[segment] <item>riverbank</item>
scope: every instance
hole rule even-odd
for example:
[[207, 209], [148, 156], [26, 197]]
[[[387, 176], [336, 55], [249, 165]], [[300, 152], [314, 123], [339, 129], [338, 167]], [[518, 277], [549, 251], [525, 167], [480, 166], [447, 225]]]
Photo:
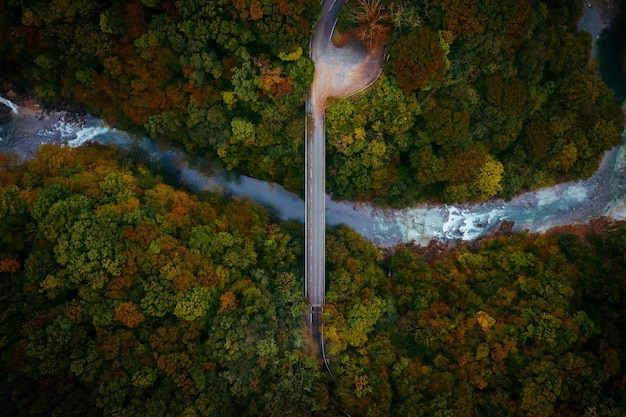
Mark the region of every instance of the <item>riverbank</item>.
[[597, 41], [598, 47], [598, 59], [600, 63], [600, 72], [605, 83], [612, 88], [620, 102], [626, 101], [626, 5], [622, 5], [611, 21], [610, 26], [604, 30]]
[[[505, 220], [489, 234], [470, 241], [460, 239], [443, 241], [437, 240], [430, 240], [426, 245], [420, 245], [413, 243], [404, 243], [389, 247], [378, 248], [382, 251], [384, 259], [387, 259], [399, 251], [407, 251], [419, 255], [428, 263], [443, 259], [448, 258], [458, 249], [465, 248], [472, 251], [477, 251], [488, 242], [495, 238], [502, 237], [507, 238], [520, 233], [519, 231], [514, 231], [514, 223]], [[539, 233], [530, 233], [536, 235], [540, 235], [559, 238], [561, 236], [572, 235], [581, 237], [590, 236], [601, 236], [616, 229], [619, 220], [614, 219], [606, 216], [602, 216], [583, 224], [571, 224], [555, 227]]]
[[[578, 227], [605, 215], [618, 221], [626, 218], [626, 148], [619, 147], [607, 152], [597, 172], [589, 180], [560, 184], [520, 195], [510, 201], [492, 200], [483, 203], [452, 206], [430, 204], [399, 210], [384, 209], [367, 203], [338, 202], [326, 197], [326, 219], [329, 226], [344, 224], [349, 226], [381, 249], [390, 249], [406, 243], [427, 248], [434, 241], [454, 245], [457, 240], [476, 241], [499, 231], [503, 221], [511, 224], [511, 232], [528, 231], [542, 233], [558, 227]], [[79, 114], [66, 115], [63, 111], [34, 113], [20, 109], [20, 113], [12, 116], [10, 122], [0, 125], [0, 152], [16, 153], [27, 161], [42, 144], [51, 144], [77, 146], [92, 141], [120, 146], [149, 160], [156, 161], [182, 185], [195, 192], [210, 190], [250, 199], [270, 208], [276, 216], [288, 220], [304, 222], [304, 202], [297, 196], [278, 185], [243, 176], [232, 179], [223, 174], [207, 174], [205, 170], [190, 163], [184, 152], [171, 148], [163, 149], [148, 138], [133, 138], [125, 132], [108, 127], [98, 118], [91, 116], [81, 118]]]
[[76, 139], [76, 133], [84, 130], [89, 123], [99, 119], [79, 110], [68, 104], [45, 102], [35, 95], [31, 94], [20, 95], [11, 90], [0, 92], [0, 97], [4, 97], [11, 102], [4, 104], [0, 104], [0, 114], [5, 114], [4, 118], [0, 117], [0, 139], [0, 152], [8, 152], [25, 161], [32, 159], [37, 151], [42, 145], [49, 144], [62, 146], [68, 144], [69, 140]]
[[[385, 209], [366, 203], [335, 201], [326, 196], [326, 220], [328, 225], [346, 224], [377, 246], [386, 250], [408, 244], [435, 250], [441, 244], [455, 245], [457, 240], [476, 241], [502, 232], [502, 224], [510, 225], [510, 233], [528, 230], [532, 232], [543, 233], [554, 229], [575, 231], [584, 229], [595, 219], [606, 217], [616, 220], [626, 220], [626, 150], [621, 146], [606, 153], [598, 171], [588, 180], [565, 183], [519, 195], [509, 201], [495, 199], [481, 203], [450, 206], [429, 204], [398, 210]], [[91, 140], [118, 145], [128, 148], [138, 147], [154, 161], [175, 161], [170, 168], [185, 186], [198, 192], [209, 189], [250, 199], [270, 208], [280, 218], [304, 222], [304, 201], [279, 185], [241, 176], [234, 180], [222, 175], [207, 174], [189, 163], [186, 154], [180, 150], [160, 148], [148, 138], [134, 140], [125, 132], [110, 128], [98, 118], [56, 104], [51, 110], [32, 97], [15, 95], [13, 99], [20, 104], [20, 115], [13, 115], [7, 106], [11, 123], [0, 126], [0, 137], [6, 138], [0, 143], [0, 150], [17, 153], [28, 160], [43, 143], [76, 146]], [[4, 98], [10, 91], [0, 91]]]
[[592, 38], [592, 45], [591, 60], [598, 59], [598, 42], [603, 31], [610, 26], [613, 20], [618, 16], [620, 9], [620, 2], [615, 0], [586, 0], [581, 2], [582, 6], [583, 14], [578, 23], [578, 29], [583, 30], [591, 34]]

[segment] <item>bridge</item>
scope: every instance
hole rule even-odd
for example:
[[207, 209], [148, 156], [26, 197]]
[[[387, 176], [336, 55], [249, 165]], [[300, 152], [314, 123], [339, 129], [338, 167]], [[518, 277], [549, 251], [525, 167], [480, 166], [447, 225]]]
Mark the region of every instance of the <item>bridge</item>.
[[346, 0], [322, 0], [322, 12], [311, 40], [311, 57], [315, 64], [314, 78], [306, 105], [305, 160], [305, 294], [309, 307], [307, 315], [307, 323], [310, 333], [326, 363], [323, 332], [323, 310], [325, 302], [325, 229], [326, 225], [325, 216], [325, 108], [328, 97], [346, 97], [368, 87], [380, 76], [383, 50], [370, 51], [358, 41], [351, 41], [339, 48], [332, 45], [332, 37], [339, 12]]

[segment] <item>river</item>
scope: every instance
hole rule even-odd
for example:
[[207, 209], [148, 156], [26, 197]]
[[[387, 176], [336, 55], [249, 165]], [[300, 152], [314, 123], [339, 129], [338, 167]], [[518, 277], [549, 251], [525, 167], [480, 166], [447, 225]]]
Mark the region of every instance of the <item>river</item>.
[[[382, 209], [372, 205], [333, 201], [330, 197], [326, 197], [327, 223], [331, 225], [346, 224], [377, 245], [385, 248], [401, 243], [427, 244], [431, 239], [448, 240], [462, 239], [471, 240], [491, 232], [504, 220], [514, 221], [514, 230], [544, 231], [555, 226], [585, 223], [602, 215], [618, 219], [626, 219], [626, 146], [622, 145], [606, 153], [598, 171], [590, 178], [584, 181], [566, 183], [520, 195], [510, 201], [492, 200], [484, 203], [451, 206], [445, 205], [423, 205], [401, 210]], [[195, 192], [204, 190], [223, 191], [238, 197], [248, 198], [270, 208], [278, 217], [304, 222], [304, 203], [301, 198], [278, 185], [243, 176], [231, 178], [223, 171], [208, 175], [205, 169], [196, 168], [189, 163], [185, 152], [174, 149], [161, 149], [149, 138], [133, 139], [125, 132], [109, 127], [98, 118], [91, 116], [69, 118], [69, 114], [64, 112], [43, 113], [21, 108], [9, 120], [0, 125], [0, 152], [15, 153], [26, 159], [30, 159], [42, 144], [77, 146], [94, 141], [105, 144], [113, 144], [141, 153], [146, 160], [159, 163], [161, 168], [176, 177], [185, 185]]]
[[[326, 196], [326, 220], [329, 225], [347, 224], [379, 247], [389, 247], [403, 243], [428, 244], [432, 239], [446, 241], [459, 239], [472, 240], [490, 233], [504, 220], [514, 222], [513, 231], [543, 232], [553, 227], [586, 223], [593, 219], [605, 216], [618, 220], [626, 220], [626, 135], [622, 135], [622, 145], [606, 153], [597, 172], [585, 181], [570, 182], [522, 194], [509, 201], [495, 199], [479, 204], [453, 205], [421, 205], [401, 210], [382, 209], [372, 205], [333, 201], [330, 197]], [[69, 146], [78, 146], [94, 141], [106, 144], [114, 144], [138, 152], [150, 161], [158, 162], [161, 168], [178, 178], [184, 185], [196, 192], [205, 190], [222, 191], [237, 197], [247, 198], [268, 207], [280, 218], [304, 222], [304, 202], [300, 197], [285, 190], [282, 186], [243, 176], [232, 177], [221, 171], [208, 176], [205, 170], [189, 164], [186, 153], [175, 149], [161, 149], [149, 138], [131, 138], [126, 132], [110, 128], [99, 118], [91, 116], [78, 117], [64, 111], [44, 112], [31, 108], [19, 107], [3, 96], [0, 101], [11, 109], [11, 116], [0, 125], [0, 152], [15, 153], [26, 159], [31, 158], [40, 146], [48, 143]], [[596, 41], [604, 36], [601, 30], [609, 22], [590, 6], [578, 27], [590, 31]], [[602, 56], [601, 44], [594, 41], [593, 56]]]

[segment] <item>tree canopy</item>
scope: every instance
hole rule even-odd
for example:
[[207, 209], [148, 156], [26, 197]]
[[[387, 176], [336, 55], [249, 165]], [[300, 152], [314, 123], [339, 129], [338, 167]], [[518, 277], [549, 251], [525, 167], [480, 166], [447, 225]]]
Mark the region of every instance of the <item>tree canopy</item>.
[[[355, 152], [346, 156], [344, 147], [336, 147], [337, 138], [353, 147], [360, 141], [350, 141], [344, 128], [333, 116], [328, 119], [329, 190], [336, 196], [353, 199], [372, 199], [380, 204], [402, 207], [433, 198], [448, 203], [470, 200], [481, 200], [494, 196], [509, 198], [523, 190], [560, 181], [588, 176], [594, 171], [603, 152], [618, 143], [624, 127], [623, 110], [599, 75], [597, 62], [590, 62], [591, 39], [588, 33], [577, 31], [576, 24], [582, 13], [578, 2], [462, 0], [418, 2], [388, 0], [383, 2], [387, 25], [393, 28], [387, 47], [388, 58], [384, 66], [384, 77], [379, 83], [401, 87], [393, 96], [398, 103], [397, 113], [404, 121], [401, 133], [382, 131], [377, 97], [381, 90], [376, 87], [356, 97], [341, 100], [329, 108], [330, 116], [353, 108], [352, 129], [369, 143], [386, 144], [381, 154], [373, 158], [370, 152]], [[365, 172], [371, 161], [382, 161], [379, 168]], [[351, 30], [344, 17], [341, 28], [346, 31]], [[408, 101], [416, 103], [410, 107], [403, 106]], [[380, 181], [369, 180], [374, 174]]]
[[[302, 225], [279, 221], [259, 205], [206, 192], [197, 197], [167, 182], [155, 168], [134, 161], [118, 149], [96, 145], [76, 149], [42, 146], [35, 159], [24, 166], [0, 153], [0, 402], [6, 416], [343, 416], [621, 416], [626, 414], [626, 344], [622, 330], [626, 324], [626, 224], [617, 222], [603, 236], [513, 234], [459, 246], [445, 255], [424, 257], [408, 246], [384, 253], [346, 226], [329, 228], [327, 236], [327, 288], [323, 327], [332, 377], [311, 350], [304, 319]], [[382, 204], [405, 205], [431, 197], [448, 202], [512, 195], [524, 188], [591, 174], [604, 150], [616, 144], [623, 127], [623, 112], [589, 60], [590, 36], [575, 29], [581, 11], [577, 1], [425, 0], [358, 1], [351, 5], [363, 41], [370, 38], [367, 23], [375, 20], [377, 32], [391, 35], [383, 76], [367, 92], [335, 102], [327, 111], [328, 188], [339, 198], [372, 199]], [[304, 101], [314, 72], [307, 51], [312, 23], [320, 9], [314, 0], [119, 1], [61, 0], [51, 2], [0, 0], [0, 75], [47, 98], [74, 100], [119, 126], [137, 126], [162, 141], [184, 146], [191, 154], [221, 161], [224, 167], [301, 189]]]
[[[618, 143], [624, 124], [622, 108], [599, 76], [597, 63], [589, 62], [591, 37], [575, 28], [582, 12], [578, 0], [546, 1], [443, 0], [420, 2], [401, 0], [349, 1], [340, 15], [338, 29], [369, 46], [379, 45], [380, 38], [388, 38], [384, 77], [373, 88], [353, 98], [341, 100], [329, 109], [328, 138], [328, 191], [338, 198], [373, 200], [381, 205], [406, 206], [430, 198], [448, 203], [497, 196], [508, 198], [526, 189], [592, 174], [603, 151]], [[50, 2], [35, 0], [26, 2], [1, 1], [0, 49], [2, 78], [33, 90], [42, 97], [79, 103], [116, 126], [140, 130], [168, 144], [180, 145], [194, 156], [208, 158], [224, 167], [265, 180], [277, 181], [298, 194], [303, 192], [304, 104], [314, 72], [308, 49], [311, 31], [320, 11], [318, 0], [111, 1], [71, 0]], [[336, 118], [356, 114], [349, 131]]]
[[0, 170], [0, 306], [0, 401], [6, 416], [54, 415], [75, 416], [324, 416], [520, 415], [555, 416], [620, 416], [626, 412], [624, 395], [626, 342], [622, 330], [626, 322], [625, 223], [617, 223], [605, 236], [535, 235], [524, 234], [486, 239], [428, 260], [404, 248], [386, 255], [346, 226], [329, 229], [327, 236], [328, 286], [324, 311], [324, 334], [333, 377], [308, 347], [303, 289], [303, 226], [274, 220], [261, 206], [210, 194], [196, 196], [167, 184], [151, 167], [134, 163], [116, 149], [97, 146], [74, 149], [45, 146], [29, 165]]
[[[298, 189], [302, 183], [302, 138], [304, 134], [304, 104], [313, 75], [313, 63], [305, 52], [308, 48], [311, 29], [320, 7], [316, 0], [192, 1], [124, 1], [100, 2], [90, 0], [42, 1], [23, 2], [3, 1], [0, 5], [7, 28], [3, 24], [0, 52], [5, 63], [1, 68], [3, 79], [16, 81], [45, 98], [71, 100], [102, 116], [111, 124], [133, 129], [139, 128], [159, 140], [181, 146], [196, 156], [222, 160], [225, 166], [264, 179], [279, 181], [292, 189]], [[234, 120], [256, 127], [257, 134], [242, 140]]]

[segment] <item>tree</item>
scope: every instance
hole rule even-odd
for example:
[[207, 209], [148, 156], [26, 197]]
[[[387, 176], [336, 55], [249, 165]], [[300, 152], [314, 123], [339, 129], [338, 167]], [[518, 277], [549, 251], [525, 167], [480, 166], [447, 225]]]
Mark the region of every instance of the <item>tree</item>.
[[441, 6], [445, 13], [444, 21], [446, 28], [452, 32], [455, 36], [460, 36], [469, 38], [482, 33], [485, 29], [485, 24], [487, 20], [487, 16], [480, 10], [480, 2], [469, 0], [442, 0]]
[[508, 115], [512, 116], [523, 113], [526, 103], [526, 89], [522, 80], [516, 78], [512, 79], [503, 79], [497, 76], [487, 77], [485, 81], [487, 92], [487, 97], [488, 101], [495, 105], [499, 110]]
[[241, 143], [245, 146], [254, 143], [255, 137], [255, 126], [251, 123], [247, 121], [240, 119], [233, 119], [231, 122], [232, 135], [231, 140], [231, 144], [235, 145]]
[[171, 288], [171, 283], [164, 277], [160, 275], [156, 276], [147, 277], [144, 281], [143, 285], [145, 294], [141, 300], [140, 307], [147, 314], [154, 317], [163, 317], [172, 312], [174, 307], [176, 304], [176, 298], [175, 294]]
[[486, 199], [495, 195], [502, 190], [502, 176], [504, 172], [504, 168], [501, 162], [489, 155], [472, 181], [473, 193], [478, 199]]
[[412, 31], [392, 46], [391, 53], [393, 59], [391, 65], [391, 70], [398, 78], [398, 83], [406, 94], [417, 90], [435, 87], [441, 82], [448, 67], [446, 56], [440, 45], [442, 41], [438, 34], [426, 26], [422, 26]]
[[[24, 235], [23, 230], [19, 225], [24, 223], [27, 217], [26, 204], [20, 195], [19, 188], [14, 186], [6, 188], [0, 187], [0, 248], [0, 263], [6, 258], [14, 256], [25, 248]], [[4, 268], [8, 270], [14, 269], [10, 265], [16, 265], [13, 263], [5, 263]]]
[[176, 304], [173, 312], [180, 320], [192, 321], [208, 314], [211, 308], [217, 304], [217, 294], [206, 287], [201, 287], [196, 285], [189, 292], [179, 292], [176, 296]]
[[131, 328], [136, 328], [145, 320], [145, 316], [137, 306], [131, 302], [121, 302], [117, 307], [115, 311], [115, 320], [119, 321], [125, 326]]
[[545, 158], [550, 150], [552, 146], [551, 134], [549, 124], [543, 119], [538, 119], [530, 122], [525, 129], [525, 143], [529, 152], [538, 158]]
[[380, 0], [358, 0], [355, 6], [354, 18], [358, 24], [357, 31], [359, 37], [361, 41], [371, 48], [374, 45], [382, 38], [385, 38], [389, 29], [388, 25], [389, 15]]
[[449, 149], [455, 148], [463, 143], [469, 133], [470, 119], [468, 112], [460, 112], [454, 111], [443, 106], [436, 106], [431, 109], [425, 110], [422, 115], [425, 121], [428, 137], [436, 144]]

